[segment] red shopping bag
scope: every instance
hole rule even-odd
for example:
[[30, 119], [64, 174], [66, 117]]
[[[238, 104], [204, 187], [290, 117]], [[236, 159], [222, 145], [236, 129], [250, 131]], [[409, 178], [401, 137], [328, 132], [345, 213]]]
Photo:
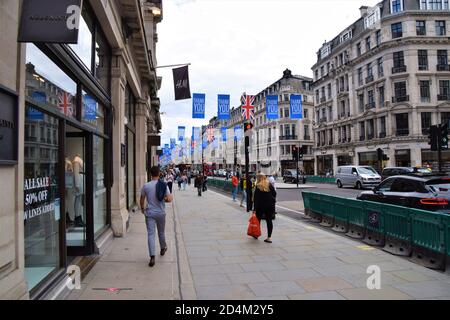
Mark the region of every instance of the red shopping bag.
[[259, 238], [261, 235], [261, 230], [259, 221], [256, 215], [257, 214], [252, 214], [252, 215], [249, 221], [248, 230], [247, 234], [252, 237]]

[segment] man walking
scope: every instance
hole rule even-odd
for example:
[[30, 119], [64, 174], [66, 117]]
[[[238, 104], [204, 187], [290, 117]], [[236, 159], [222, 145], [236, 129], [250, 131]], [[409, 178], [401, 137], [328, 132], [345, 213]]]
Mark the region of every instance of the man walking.
[[203, 177], [199, 174], [195, 179], [194, 183], [194, 187], [197, 188], [198, 192], [198, 196], [200, 197], [202, 196], [203, 182]]
[[[152, 177], [152, 181], [144, 185], [141, 191], [140, 204], [142, 212], [145, 216], [148, 235], [148, 243], [150, 259], [149, 266], [152, 267], [155, 265], [156, 245], [155, 237], [157, 228], [161, 252], [160, 252], [161, 256], [164, 256], [167, 250], [167, 246], [165, 238], [165, 224], [166, 218], [165, 207], [165, 203], [169, 203], [173, 201], [173, 197], [166, 184], [159, 179], [160, 171], [158, 167], [152, 167], [150, 171]], [[145, 209], [145, 201], [147, 201], [147, 206]]]
[[232, 183], [233, 189], [232, 193], [233, 197], [233, 202], [236, 202], [236, 200], [238, 189], [239, 181], [237, 176], [235, 175], [233, 175], [232, 178]]

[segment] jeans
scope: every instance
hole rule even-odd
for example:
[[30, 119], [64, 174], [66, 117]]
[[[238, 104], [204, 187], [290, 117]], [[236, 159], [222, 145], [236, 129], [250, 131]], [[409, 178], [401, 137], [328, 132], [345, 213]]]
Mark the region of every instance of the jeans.
[[146, 223], [148, 235], [148, 243], [149, 253], [150, 257], [154, 257], [156, 254], [156, 238], [155, 240], [156, 232], [156, 228], [158, 232], [159, 241], [161, 250], [167, 248], [165, 237], [165, 230], [166, 214], [156, 213], [151, 213], [147, 216], [146, 214]]
[[185, 182], [182, 183], [183, 189], [184, 190], [186, 190], [186, 187], [187, 183]]
[[242, 192], [242, 196], [240, 205], [242, 206], [244, 202], [247, 203], [247, 194], [246, 190], [243, 190]]
[[238, 187], [233, 187], [232, 196], [233, 194], [233, 201], [237, 201], [236, 200], [238, 189]]

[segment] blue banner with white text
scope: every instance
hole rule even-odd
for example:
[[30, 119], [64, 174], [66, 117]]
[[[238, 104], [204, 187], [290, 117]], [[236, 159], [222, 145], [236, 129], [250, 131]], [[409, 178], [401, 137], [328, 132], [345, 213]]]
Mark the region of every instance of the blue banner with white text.
[[242, 138], [242, 130], [241, 126], [235, 126], [234, 131], [234, 137], [236, 141], [240, 141]]
[[274, 120], [278, 119], [279, 117], [278, 98], [278, 96], [272, 95], [266, 97], [266, 113], [267, 119]]
[[291, 119], [303, 119], [302, 97], [302, 96], [303, 95], [291, 95], [290, 100], [290, 111]]
[[182, 126], [178, 127], [178, 139], [179, 141], [183, 141], [185, 136], [185, 127], [180, 127]]
[[223, 142], [227, 142], [227, 127], [222, 127], [221, 130], [222, 140]]
[[205, 117], [205, 103], [206, 95], [204, 94], [193, 93], [193, 113], [192, 117], [195, 119], [204, 119]]
[[229, 120], [230, 118], [230, 95], [218, 95], [218, 119], [221, 120]]

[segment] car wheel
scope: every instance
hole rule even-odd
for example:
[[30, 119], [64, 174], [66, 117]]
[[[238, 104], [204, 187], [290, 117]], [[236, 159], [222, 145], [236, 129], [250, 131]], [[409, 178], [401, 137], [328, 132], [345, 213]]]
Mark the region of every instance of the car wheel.
[[342, 188], [343, 186], [340, 180], [337, 181], [337, 186], [338, 188]]
[[360, 190], [364, 189], [363, 188], [362, 185], [360, 181], [359, 180], [356, 184], [356, 188]]

